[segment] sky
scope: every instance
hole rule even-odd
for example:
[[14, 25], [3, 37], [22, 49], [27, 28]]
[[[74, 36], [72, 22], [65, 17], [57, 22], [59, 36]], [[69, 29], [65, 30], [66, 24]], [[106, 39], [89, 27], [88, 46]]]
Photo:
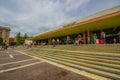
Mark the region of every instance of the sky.
[[120, 6], [120, 0], [0, 0], [0, 26], [10, 27], [11, 29], [10, 36], [13, 37], [20, 31], [23, 36], [26, 32], [29, 36], [33, 36], [39, 33], [41, 33], [54, 28], [59, 27], [64, 24], [80, 19], [98, 12], [111, 8], [116, 6]]

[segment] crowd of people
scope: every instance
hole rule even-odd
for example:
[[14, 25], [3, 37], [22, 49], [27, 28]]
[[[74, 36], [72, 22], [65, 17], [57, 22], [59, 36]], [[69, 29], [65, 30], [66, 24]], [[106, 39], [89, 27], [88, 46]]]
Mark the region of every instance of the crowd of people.
[[[57, 38], [57, 39], [54, 38], [52, 39], [50, 44], [54, 47], [57, 45], [64, 44], [62, 43], [67, 44], [73, 44], [75, 46], [82, 45], [84, 42], [84, 40], [83, 38], [80, 34], [75, 38], [74, 38], [72, 42], [70, 38], [68, 35], [66, 41], [61, 41], [61, 40]], [[99, 37], [97, 34], [98, 33], [94, 33], [92, 37], [91, 38], [87, 37], [87, 40], [86, 40], [88, 44], [104, 44], [108, 43], [107, 40], [108, 42], [107, 37], [107, 36], [105, 32], [101, 32]], [[111, 37], [110, 40], [112, 40], [112, 43], [117, 44], [115, 43], [120, 43], [120, 30], [117, 35], [116, 33], [116, 35]], [[39, 43], [35, 41], [34, 42], [30, 42], [24, 43], [24, 47], [25, 45], [28, 49], [32, 47], [32, 46], [37, 47], [35, 46], [39, 45]], [[2, 46], [0, 46], [0, 52], [1, 50], [6, 51], [8, 48], [8, 46], [6, 45]], [[48, 45], [48, 43], [44, 41], [45, 42], [41, 42], [41, 45], [45, 46], [47, 43]], [[11, 45], [12, 49], [14, 49], [14, 45]]]
[[[97, 33], [94, 33], [93, 40], [94, 40], [94, 44], [106, 44], [108, 40], [107, 39], [107, 34], [106, 36], [105, 32], [101, 32], [101, 35], [99, 39], [97, 35], [95, 34]], [[120, 30], [117, 35], [116, 33], [113, 37], [112, 36], [109, 40], [109, 43], [111, 40], [111, 43], [117, 44], [115, 43], [120, 43]]]
[[28, 49], [32, 47], [32, 46], [36, 47], [38, 44], [36, 41], [32, 42], [31, 40], [30, 42], [24, 43], [24, 47], [25, 45]]
[[[68, 35], [67, 38], [63, 40], [58, 38], [53, 38], [52, 37], [51, 42], [43, 41], [40, 43], [43, 47], [44, 46], [48, 44], [53, 46], [54, 48], [56, 45], [65, 44], [73, 44], [75, 46], [84, 44], [84, 42], [86, 41], [87, 44], [103, 44], [112, 43], [117, 44], [115, 43], [120, 43], [120, 30], [116, 35], [115, 33], [113, 37], [113, 33], [112, 35], [111, 33], [112, 36], [107, 36], [110, 35], [110, 34], [105, 35], [107, 34], [103, 31], [100, 33], [93, 33], [93, 35], [91, 36], [86, 37], [86, 39], [85, 41], [84, 39], [82, 35], [80, 34], [78, 34], [78, 36], [71, 39], [70, 38]], [[32, 46], [37, 47], [35, 46], [39, 45], [39, 43], [34, 41], [35, 42], [30, 42], [23, 44], [26, 46], [28, 47], [26, 48], [31, 48]], [[109, 37], [110, 39], [107, 38]]]
[[7, 51], [8, 47], [7, 45], [3, 45], [5, 46], [0, 46], [0, 51]]
[[[97, 37], [97, 35], [95, 32], [92, 38], [87, 38], [88, 45], [89, 44], [106, 44], [107, 42], [107, 36], [105, 32], [101, 32], [99, 37], [98, 35]], [[81, 45], [84, 43], [84, 40], [82, 36], [80, 35], [78, 35], [76, 39], [75, 37], [73, 44], [76, 45], [74, 46]], [[114, 35], [116, 36], [111, 37], [110, 41], [111, 39], [111, 43], [117, 44], [115, 43], [120, 43], [120, 32], [119, 30], [118, 34]], [[60, 45], [62, 42], [58, 39], [54, 40], [56, 39], [54, 37], [52, 40], [52, 44], [54, 48], [56, 45]], [[66, 42], [66, 44], [69, 44], [70, 40], [69, 42], [70, 39], [67, 39]], [[67, 36], [67, 38], [68, 38], [68, 37]]]

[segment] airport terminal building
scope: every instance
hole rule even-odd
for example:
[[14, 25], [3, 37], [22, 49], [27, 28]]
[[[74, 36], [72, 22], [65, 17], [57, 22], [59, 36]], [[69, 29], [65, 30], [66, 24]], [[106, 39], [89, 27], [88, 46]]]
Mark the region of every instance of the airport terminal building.
[[0, 37], [2, 37], [3, 41], [4, 42], [8, 44], [9, 44], [10, 31], [10, 28], [6, 27], [0, 26]]
[[101, 32], [104, 32], [106, 35], [106, 43], [113, 43], [113, 39], [115, 38], [118, 42], [118, 34], [120, 31], [120, 6], [116, 6], [118, 7], [114, 7], [97, 13], [86, 17], [75, 21], [59, 27], [52, 30], [47, 31], [42, 33], [36, 34], [38, 35], [33, 36], [33, 40], [41, 42], [41, 41], [45, 41], [46, 43], [51, 44], [52, 39], [55, 38], [53, 39], [58, 39], [63, 43], [65, 43], [66, 40], [70, 40], [70, 43], [74, 42], [78, 35], [81, 35], [83, 39], [83, 43], [85, 44], [89, 44], [91, 41], [91, 43], [93, 42], [93, 38], [94, 34], [96, 34], [98, 39], [101, 39]]

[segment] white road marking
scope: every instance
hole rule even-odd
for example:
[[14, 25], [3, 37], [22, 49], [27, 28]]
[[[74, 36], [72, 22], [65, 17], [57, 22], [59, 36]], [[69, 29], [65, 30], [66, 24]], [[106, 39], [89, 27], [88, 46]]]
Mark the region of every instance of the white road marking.
[[0, 66], [4, 66], [5, 65], [18, 63], [23, 62], [34, 60], [37, 60], [35, 59], [27, 59], [25, 60], [24, 60], [13, 62], [8, 63], [0, 64]]
[[13, 53], [12, 55], [24, 55], [22, 54], [18, 54], [14, 53], [16, 54]]
[[97, 75], [91, 73], [81, 70], [76, 69], [74, 68], [68, 67], [64, 65], [57, 63], [47, 60], [37, 57], [29, 55], [23, 52], [19, 51], [16, 50], [16, 51], [21, 53], [25, 55], [27, 55], [36, 59], [38, 59], [48, 63], [56, 66], [62, 68], [76, 73], [81, 75], [89, 77], [95, 80], [101, 79], [102, 80], [110, 80], [112, 79], [108, 79], [108, 78]]
[[24, 68], [30, 66], [31, 66], [42, 63], [45, 61], [41, 61], [39, 62], [32, 63], [25, 65], [21, 66], [8, 69], [4, 70], [0, 70], [0, 73], [2, 73], [10, 71], [19, 69]]
[[9, 56], [10, 58], [14, 58], [14, 56], [10, 54]]

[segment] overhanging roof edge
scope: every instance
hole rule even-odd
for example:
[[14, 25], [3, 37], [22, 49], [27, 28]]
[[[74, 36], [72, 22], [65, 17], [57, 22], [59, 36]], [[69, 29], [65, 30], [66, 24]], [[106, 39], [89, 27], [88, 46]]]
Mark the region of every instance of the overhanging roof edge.
[[[102, 15], [96, 16], [91, 18], [88, 17], [92, 17], [90, 16], [86, 17], [81, 19], [80, 20], [81, 20], [83, 21], [80, 22], [78, 21], [74, 24], [80, 24], [80, 23], [90, 21], [88, 20], [98, 18], [103, 16], [112, 14], [117, 12], [120, 13], [120, 6], [118, 6], [107, 10], [101, 11], [103, 12], [99, 12], [99, 15], [101, 13], [102, 13]], [[37, 37], [38, 36], [47, 34], [51, 32], [55, 32], [59, 30], [66, 28], [64, 27], [60, 27], [56, 28], [52, 30], [42, 33], [38, 34], [32, 37]], [[88, 18], [90, 19], [87, 19], [85, 20], [86, 19], [84, 18]], [[111, 12], [109, 11], [112, 10]], [[104, 13], [107, 12], [109, 13]], [[71, 27], [66, 27], [69, 28]], [[98, 15], [98, 13], [95, 14], [97, 14]], [[84, 20], [82, 20], [82, 19], [84, 19]], [[94, 14], [93, 13], [93, 15], [94, 15]]]

